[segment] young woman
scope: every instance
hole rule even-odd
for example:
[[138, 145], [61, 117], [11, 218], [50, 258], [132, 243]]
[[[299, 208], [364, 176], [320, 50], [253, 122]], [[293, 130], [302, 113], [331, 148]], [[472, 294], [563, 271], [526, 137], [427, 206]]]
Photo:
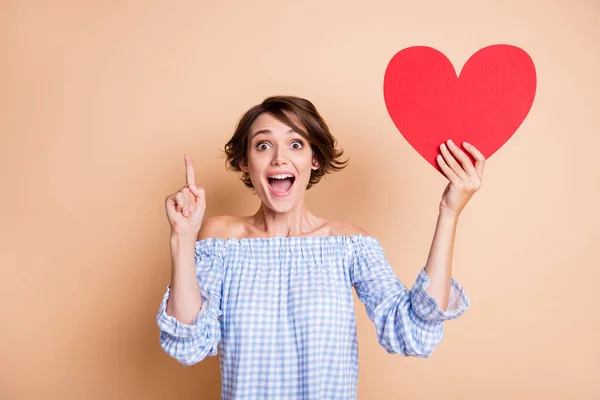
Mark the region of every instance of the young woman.
[[304, 204], [306, 191], [326, 174], [343, 169], [348, 161], [339, 161], [342, 154], [324, 121], [310, 101], [296, 97], [279, 96], [266, 99], [243, 115], [232, 138], [225, 146], [228, 167], [241, 174], [241, 180], [259, 196], [262, 203], [254, 215], [241, 217], [221, 216], [204, 219], [206, 205], [204, 190], [197, 186], [191, 159], [185, 155], [187, 185], [166, 198], [166, 210], [171, 229], [172, 278], [158, 310], [157, 318], [162, 349], [183, 364], [191, 365], [216, 354], [219, 347], [222, 384], [221, 399], [355, 399], [357, 395], [358, 352], [352, 287], [375, 325], [379, 342], [388, 353], [427, 358], [443, 338], [443, 321], [459, 317], [471, 304], [464, 290], [451, 276], [451, 261], [458, 218], [465, 205], [480, 186], [485, 162], [483, 155], [470, 144], [463, 144], [476, 160], [475, 165], [459, 147], [450, 141], [442, 146], [438, 162], [449, 181], [440, 203], [438, 220], [428, 258], [410, 291], [395, 275], [378, 240], [360, 228], [345, 222], [327, 220], [310, 212]]

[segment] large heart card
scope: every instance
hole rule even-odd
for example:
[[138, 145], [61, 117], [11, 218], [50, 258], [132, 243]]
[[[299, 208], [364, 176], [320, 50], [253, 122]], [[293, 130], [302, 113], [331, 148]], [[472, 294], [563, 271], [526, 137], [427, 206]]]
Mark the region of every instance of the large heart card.
[[428, 162], [442, 173], [435, 157], [440, 153], [439, 145], [451, 138], [459, 147], [465, 141], [472, 144], [488, 158], [507, 142], [520, 126], [529, 112], [536, 92], [536, 71], [531, 57], [523, 50], [511, 45], [499, 44], [482, 48], [470, 57], [458, 75], [450, 60], [438, 50], [425, 46], [408, 47], [395, 54], [388, 64], [384, 78], [384, 98], [388, 112], [396, 127], [413, 148]]

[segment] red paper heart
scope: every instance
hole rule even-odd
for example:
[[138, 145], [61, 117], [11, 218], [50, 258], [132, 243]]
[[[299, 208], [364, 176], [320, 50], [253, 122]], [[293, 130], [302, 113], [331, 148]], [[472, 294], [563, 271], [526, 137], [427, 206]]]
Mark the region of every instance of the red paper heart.
[[[452, 64], [444, 54], [432, 48], [424, 46], [408, 47], [396, 53], [387, 66], [384, 79], [384, 98], [388, 112], [399, 131], [414, 149], [441, 173], [443, 173], [435, 158], [440, 152], [439, 145], [451, 138], [460, 147], [463, 141], [473, 144], [487, 159], [496, 152], [515, 132], [528, 114], [534, 99], [536, 88], [536, 73], [534, 65], [528, 54], [520, 48], [509, 45], [493, 45], [481, 49], [471, 56], [464, 66], [458, 77]], [[465, 150], [473, 162], [474, 158]]]

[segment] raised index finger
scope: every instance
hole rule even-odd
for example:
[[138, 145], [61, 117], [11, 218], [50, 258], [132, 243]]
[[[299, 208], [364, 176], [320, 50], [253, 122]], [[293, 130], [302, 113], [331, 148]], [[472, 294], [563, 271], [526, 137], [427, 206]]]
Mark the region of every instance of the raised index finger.
[[193, 184], [195, 184], [195, 178], [192, 160], [190, 156], [186, 154], [184, 157], [186, 169], [186, 185]]

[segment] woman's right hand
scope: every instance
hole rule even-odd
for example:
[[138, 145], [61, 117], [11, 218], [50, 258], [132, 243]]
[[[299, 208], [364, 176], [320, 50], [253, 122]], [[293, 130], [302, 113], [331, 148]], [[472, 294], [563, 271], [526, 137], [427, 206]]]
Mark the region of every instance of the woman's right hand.
[[167, 196], [165, 203], [168, 220], [171, 226], [172, 234], [192, 236], [196, 237], [200, 230], [206, 207], [205, 196], [204, 189], [195, 185], [195, 179], [192, 161], [190, 156], [186, 154], [184, 157], [186, 169], [186, 186], [177, 192]]

